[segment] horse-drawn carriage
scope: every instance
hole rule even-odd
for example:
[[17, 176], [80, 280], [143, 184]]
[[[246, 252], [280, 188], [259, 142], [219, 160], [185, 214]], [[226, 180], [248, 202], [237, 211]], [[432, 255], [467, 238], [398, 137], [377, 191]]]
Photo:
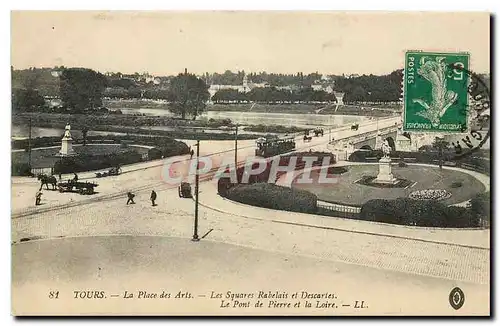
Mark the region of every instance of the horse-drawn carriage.
[[321, 128], [316, 128], [315, 130], [314, 128], [314, 132], [313, 130], [315, 136], [318, 137], [319, 135], [323, 136], [324, 134], [324, 130]]
[[98, 186], [98, 184], [90, 182], [80, 182], [73, 180], [68, 180], [63, 182], [59, 182], [57, 185], [59, 190], [59, 192], [78, 192], [79, 194], [86, 195], [90, 195], [95, 193], [94, 188]]
[[115, 176], [121, 174], [121, 172], [122, 172], [120, 167], [112, 167], [114, 168], [110, 168], [108, 171], [100, 172], [96, 172], [95, 174], [97, 178], [109, 176]]
[[303, 137], [303, 141], [306, 142], [310, 142], [312, 140], [312, 136], [304, 135]]
[[182, 198], [190, 198], [194, 197], [192, 195], [191, 186], [190, 184], [186, 182], [182, 182], [180, 186], [178, 188], [179, 197]]
[[359, 127], [359, 124], [357, 123], [355, 123], [351, 125], [351, 130], [353, 130], [357, 131]]

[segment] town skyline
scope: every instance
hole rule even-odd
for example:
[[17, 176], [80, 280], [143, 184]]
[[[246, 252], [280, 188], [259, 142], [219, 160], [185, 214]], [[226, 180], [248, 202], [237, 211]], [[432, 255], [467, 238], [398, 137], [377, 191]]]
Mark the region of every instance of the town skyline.
[[[490, 67], [489, 48], [489, 20], [486, 13], [433, 13], [425, 16], [418, 13], [384, 13], [292, 12], [91, 12], [12, 12], [12, 32], [11, 64], [17, 69], [63, 66], [72, 67], [85, 67], [101, 72], [120, 72], [126, 74], [146, 71], [153, 75], [177, 75], [187, 68], [189, 72], [200, 75], [209, 72], [240, 71], [291, 74], [316, 72], [328, 75], [359, 74], [385, 75], [403, 67], [404, 51], [409, 50], [463, 51], [471, 53], [471, 68], [478, 73], [489, 73]], [[437, 32], [441, 37], [428, 37]]]

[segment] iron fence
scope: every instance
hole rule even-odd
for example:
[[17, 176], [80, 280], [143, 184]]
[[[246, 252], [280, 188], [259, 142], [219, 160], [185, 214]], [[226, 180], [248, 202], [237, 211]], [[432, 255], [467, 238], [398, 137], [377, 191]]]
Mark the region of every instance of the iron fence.
[[41, 174], [52, 175], [54, 170], [53, 167], [46, 167], [44, 168], [31, 168], [31, 173], [36, 176], [36, 175]]

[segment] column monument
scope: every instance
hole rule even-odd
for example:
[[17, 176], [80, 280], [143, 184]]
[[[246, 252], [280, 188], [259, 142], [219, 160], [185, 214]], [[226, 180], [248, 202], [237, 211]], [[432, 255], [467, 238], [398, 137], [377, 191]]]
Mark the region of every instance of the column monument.
[[70, 132], [71, 128], [70, 124], [68, 123], [65, 128], [65, 130], [61, 143], [61, 148], [58, 154], [58, 156], [64, 157], [69, 156], [73, 156], [77, 155], [73, 148], [73, 140]]

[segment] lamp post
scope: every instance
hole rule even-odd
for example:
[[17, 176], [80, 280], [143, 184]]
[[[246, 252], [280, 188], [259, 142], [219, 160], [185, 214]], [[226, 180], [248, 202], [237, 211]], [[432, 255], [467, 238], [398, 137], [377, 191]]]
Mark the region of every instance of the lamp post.
[[195, 213], [194, 228], [194, 232], [193, 236], [192, 241], [199, 241], [198, 232], [198, 212], [199, 200], [198, 202], [199, 196], [199, 176], [198, 172], [199, 166], [199, 155], [200, 149], [199, 151], [200, 146], [199, 145], [200, 141], [198, 139], [197, 142], [195, 146], [197, 147], [196, 160], [196, 165], [195, 186]]
[[438, 148], [439, 158], [439, 168], [442, 169], [443, 161], [443, 154], [444, 138], [440, 137], [436, 137], [435, 140], [436, 144]]
[[32, 155], [31, 154], [31, 146], [32, 128], [32, 120], [30, 116], [29, 118], [29, 131], [28, 148], [28, 161], [30, 172], [31, 172]]
[[237, 152], [238, 150], [238, 124], [236, 124], [235, 131], [235, 169], [237, 168], [238, 158]]

